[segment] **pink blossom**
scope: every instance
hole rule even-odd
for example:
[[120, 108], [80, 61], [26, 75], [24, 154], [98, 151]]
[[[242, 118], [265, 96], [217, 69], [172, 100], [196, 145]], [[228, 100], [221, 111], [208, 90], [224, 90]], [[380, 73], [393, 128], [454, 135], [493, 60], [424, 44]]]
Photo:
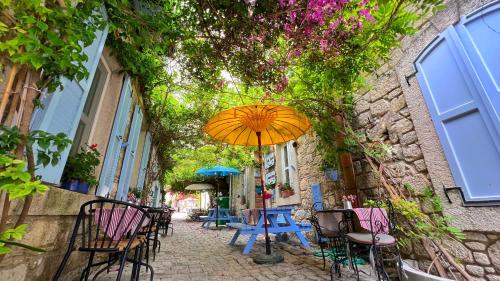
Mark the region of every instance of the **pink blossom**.
[[305, 36], [306, 35], [307, 36], [311, 34], [312, 32], [312, 28], [310, 26], [306, 26], [308, 27], [305, 27], [303, 32]]
[[319, 42], [320, 47], [322, 51], [326, 51], [328, 47], [328, 41], [324, 39], [321, 39]]
[[362, 0], [359, 4], [359, 6], [364, 6], [370, 1], [368, 0]]
[[375, 20], [373, 19], [375, 18], [371, 15], [370, 10], [369, 8], [364, 8], [359, 11], [360, 16], [362, 16], [368, 20], [371, 21]]

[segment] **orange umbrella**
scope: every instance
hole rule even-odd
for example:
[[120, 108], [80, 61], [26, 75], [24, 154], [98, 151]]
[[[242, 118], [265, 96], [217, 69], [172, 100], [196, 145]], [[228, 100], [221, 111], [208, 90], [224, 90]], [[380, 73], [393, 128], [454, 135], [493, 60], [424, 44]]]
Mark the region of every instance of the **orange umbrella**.
[[[214, 138], [228, 144], [251, 146], [258, 146], [260, 169], [261, 169], [260, 178], [262, 188], [264, 191], [264, 182], [262, 168], [262, 157], [261, 146], [283, 143], [301, 136], [312, 126], [306, 116], [287, 106], [258, 104], [256, 105], [239, 106], [221, 112], [209, 120], [204, 128], [205, 132]], [[267, 219], [265, 219], [266, 255], [271, 255], [270, 240], [268, 234], [268, 230]], [[265, 201], [266, 199], [263, 191], [263, 204], [264, 218], [267, 218], [266, 206]]]

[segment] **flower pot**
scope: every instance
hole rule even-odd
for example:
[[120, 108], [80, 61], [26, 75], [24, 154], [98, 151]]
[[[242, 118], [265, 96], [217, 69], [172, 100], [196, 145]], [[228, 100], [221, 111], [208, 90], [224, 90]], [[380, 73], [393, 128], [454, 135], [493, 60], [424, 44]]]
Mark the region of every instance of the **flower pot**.
[[78, 191], [79, 180], [72, 180], [71, 181], [67, 181], [62, 183], [62, 187], [65, 189], [73, 191]]
[[90, 186], [88, 183], [79, 181], [78, 183], [78, 187], [77, 192], [87, 194], [89, 190]]
[[327, 178], [333, 181], [337, 181], [338, 179], [338, 170], [333, 168], [327, 168], [325, 171], [325, 176], [326, 174]]
[[294, 191], [290, 189], [286, 189], [288, 190], [284, 190], [280, 192], [280, 194], [282, 198], [286, 198], [291, 196], [294, 195]]
[[352, 205], [351, 201], [343, 201], [344, 209], [352, 209]]

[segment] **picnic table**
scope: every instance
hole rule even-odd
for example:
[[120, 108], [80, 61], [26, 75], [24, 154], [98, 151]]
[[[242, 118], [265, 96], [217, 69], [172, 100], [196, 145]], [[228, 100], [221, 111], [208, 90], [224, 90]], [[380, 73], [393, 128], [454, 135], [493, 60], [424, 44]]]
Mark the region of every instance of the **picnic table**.
[[[311, 231], [312, 227], [310, 223], [297, 223], [292, 219], [291, 214], [293, 208], [287, 207], [282, 207], [278, 208], [270, 208], [266, 210], [268, 225], [268, 233], [282, 234], [285, 233], [295, 233], [305, 249], [309, 247], [309, 243], [302, 233], [302, 231]], [[256, 225], [252, 225], [244, 223], [228, 223], [227, 226], [238, 229], [229, 243], [232, 247], [240, 235], [250, 235], [250, 238], [243, 251], [243, 255], [248, 254], [256, 240], [258, 234], [265, 234], [263, 209], [258, 209], [259, 213], [259, 219]], [[279, 217], [282, 217], [282, 221], [279, 221]]]
[[231, 216], [228, 208], [218, 208], [218, 216], [216, 216], [216, 214], [215, 209], [209, 209], [208, 214], [207, 216], [200, 216], [203, 222], [201, 226], [207, 229], [208, 229], [211, 223], [217, 221], [215, 220], [222, 221], [231, 222], [236, 218], [232, 216]]

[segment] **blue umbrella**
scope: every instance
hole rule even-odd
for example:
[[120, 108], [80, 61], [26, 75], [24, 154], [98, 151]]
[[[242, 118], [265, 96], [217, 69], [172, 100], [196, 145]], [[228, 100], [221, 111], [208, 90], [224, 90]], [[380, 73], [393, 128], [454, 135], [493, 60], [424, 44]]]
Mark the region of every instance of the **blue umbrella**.
[[[196, 172], [197, 175], [209, 176], [222, 177], [241, 174], [240, 173], [240, 171], [236, 169], [230, 167], [220, 166], [213, 166], [215, 167], [207, 168], [202, 168], [197, 171]], [[217, 180], [216, 191], [216, 227], [218, 227], [218, 206], [219, 186], [218, 182]]]

